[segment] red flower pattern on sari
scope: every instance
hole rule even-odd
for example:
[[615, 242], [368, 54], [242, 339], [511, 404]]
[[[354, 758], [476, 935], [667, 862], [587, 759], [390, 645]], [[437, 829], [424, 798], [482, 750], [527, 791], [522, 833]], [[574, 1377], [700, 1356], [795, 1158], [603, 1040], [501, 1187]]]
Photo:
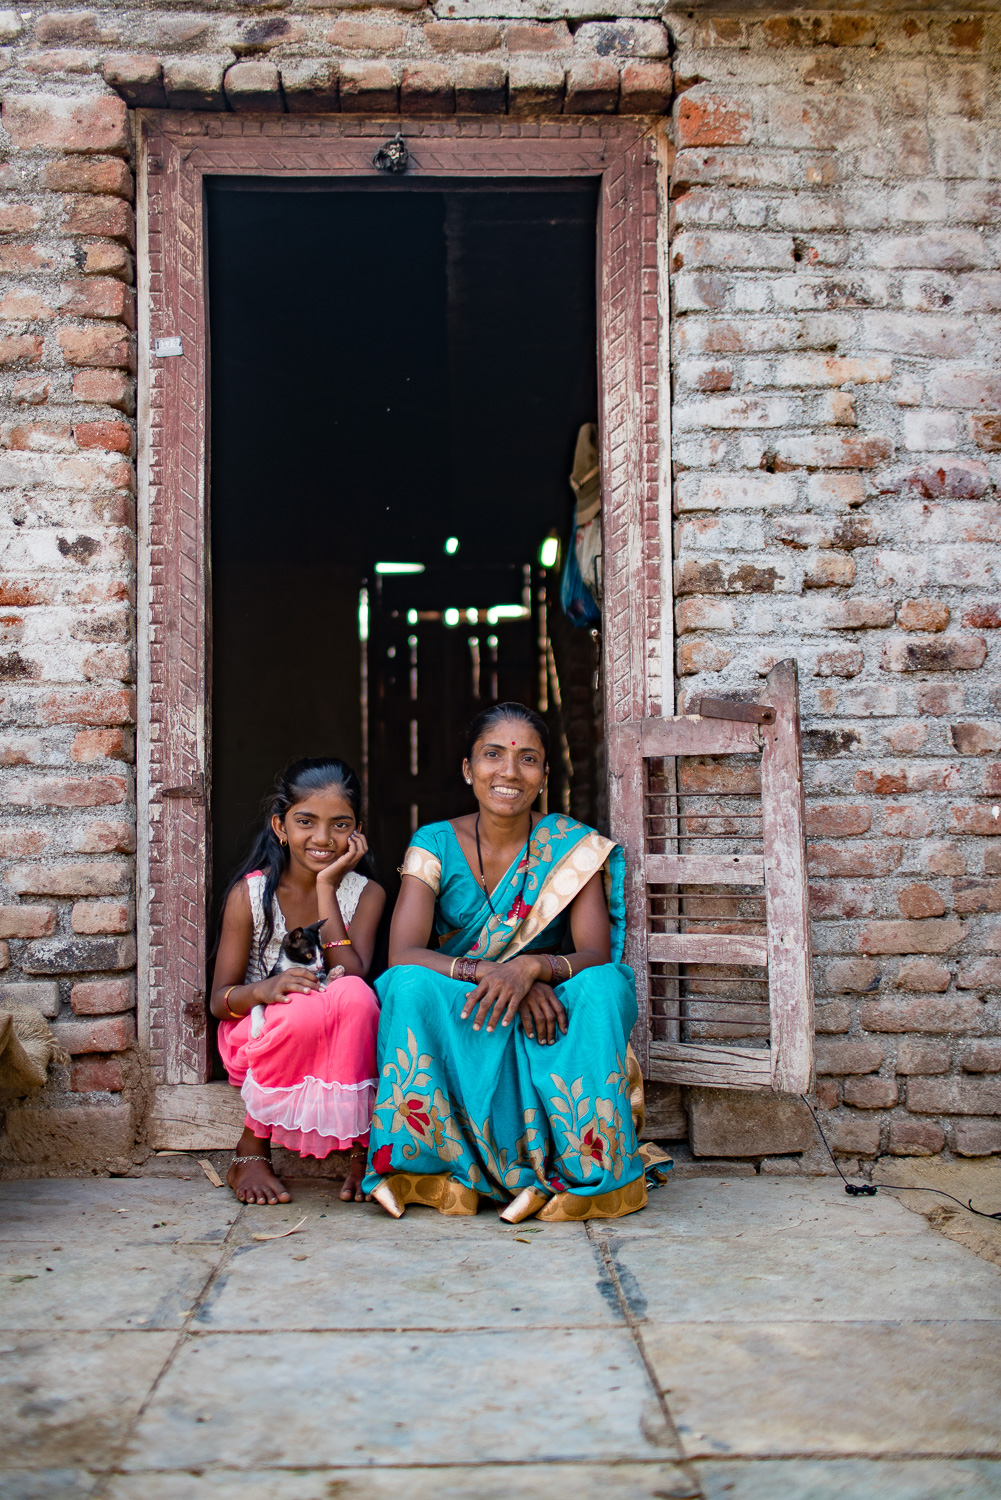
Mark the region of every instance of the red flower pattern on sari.
[[375, 1153], [372, 1159], [372, 1170], [381, 1175], [389, 1174], [392, 1170], [392, 1150], [390, 1145], [384, 1144]]
[[507, 915], [507, 920], [510, 921], [515, 919], [522, 920], [530, 915], [532, 908], [525, 903], [521, 897], [517, 897]]

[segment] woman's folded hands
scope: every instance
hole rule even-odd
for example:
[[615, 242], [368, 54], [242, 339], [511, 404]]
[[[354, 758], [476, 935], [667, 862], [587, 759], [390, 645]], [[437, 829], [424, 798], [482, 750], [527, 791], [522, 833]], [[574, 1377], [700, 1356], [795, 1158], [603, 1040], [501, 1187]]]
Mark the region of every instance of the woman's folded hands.
[[487, 971], [478, 981], [475, 989], [468, 992], [461, 1016], [464, 1021], [473, 1015], [473, 1029], [478, 1032], [486, 1022], [486, 1032], [492, 1033], [498, 1024], [506, 1028], [519, 1016], [527, 1036], [545, 1044], [554, 1042], [559, 1031], [567, 1032], [566, 1012], [550, 985], [541, 981], [540, 974], [550, 972], [548, 961], [525, 953], [504, 963], [479, 963], [478, 969]]

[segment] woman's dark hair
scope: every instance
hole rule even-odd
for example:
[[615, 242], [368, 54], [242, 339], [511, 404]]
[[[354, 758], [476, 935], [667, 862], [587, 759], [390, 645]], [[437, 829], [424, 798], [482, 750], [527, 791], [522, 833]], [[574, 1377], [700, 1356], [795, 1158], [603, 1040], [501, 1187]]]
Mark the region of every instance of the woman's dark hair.
[[550, 732], [543, 718], [536, 712], [519, 702], [505, 702], [496, 704], [483, 710], [472, 720], [467, 731], [466, 750], [466, 759], [471, 760], [475, 744], [496, 724], [505, 720], [516, 720], [527, 724], [538, 737], [542, 745], [546, 764], [548, 765]]
[[[361, 814], [361, 787], [356, 773], [344, 760], [330, 757], [300, 759], [290, 764], [280, 775], [264, 803], [265, 821], [249, 854], [230, 880], [225, 892], [220, 910], [224, 911], [229, 893], [248, 875], [257, 870], [263, 871], [266, 877], [262, 898], [264, 924], [258, 945], [259, 962], [263, 959], [274, 932], [274, 897], [289, 860], [288, 848], [282, 846], [272, 827], [272, 818], [277, 815], [283, 822], [292, 807], [315, 792], [338, 791], [349, 804], [357, 821]], [[372, 877], [375, 872], [370, 856], [366, 854], [356, 867], [360, 874]]]

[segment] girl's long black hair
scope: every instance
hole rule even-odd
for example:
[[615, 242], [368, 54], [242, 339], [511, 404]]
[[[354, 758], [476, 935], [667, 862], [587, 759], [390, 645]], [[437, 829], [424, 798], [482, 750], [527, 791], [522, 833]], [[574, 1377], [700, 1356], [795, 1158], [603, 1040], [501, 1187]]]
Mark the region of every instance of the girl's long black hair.
[[[357, 821], [361, 816], [361, 787], [356, 773], [344, 760], [331, 757], [302, 758], [290, 764], [279, 776], [264, 805], [265, 820], [250, 852], [227, 885], [220, 910], [224, 912], [229, 893], [248, 875], [260, 869], [266, 876], [262, 900], [264, 924], [258, 945], [258, 956], [261, 963], [274, 933], [274, 900], [280, 880], [289, 862], [288, 848], [282, 846], [272, 827], [272, 819], [276, 816], [284, 821], [290, 809], [313, 793], [334, 790], [340, 792], [349, 804]], [[363, 875], [373, 877], [375, 868], [367, 853], [355, 868]]]

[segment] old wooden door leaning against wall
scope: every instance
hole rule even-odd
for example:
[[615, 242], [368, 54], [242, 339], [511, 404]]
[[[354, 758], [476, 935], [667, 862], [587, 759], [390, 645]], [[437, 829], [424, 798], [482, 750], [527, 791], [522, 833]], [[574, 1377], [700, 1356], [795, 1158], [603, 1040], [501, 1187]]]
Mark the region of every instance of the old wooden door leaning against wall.
[[[202, 207], [204, 178], [211, 174], [284, 177], [374, 176], [373, 154], [398, 125], [333, 117], [269, 117], [140, 112], [139, 200], [141, 304], [140, 595], [140, 790], [148, 815], [140, 818], [140, 1007], [158, 1089], [153, 1114], [153, 1145], [183, 1147], [228, 1146], [242, 1119], [239, 1097], [225, 1086], [205, 1085], [210, 1061], [205, 1024], [208, 800], [209, 788], [206, 435], [206, 326]], [[666, 432], [664, 255], [658, 232], [666, 224], [663, 137], [653, 119], [402, 121], [413, 174], [438, 178], [599, 177], [599, 344], [604, 524], [606, 725], [655, 719], [673, 704], [669, 554], [670, 514]], [[642, 1057], [648, 1054], [645, 1012], [637, 1039]]]

